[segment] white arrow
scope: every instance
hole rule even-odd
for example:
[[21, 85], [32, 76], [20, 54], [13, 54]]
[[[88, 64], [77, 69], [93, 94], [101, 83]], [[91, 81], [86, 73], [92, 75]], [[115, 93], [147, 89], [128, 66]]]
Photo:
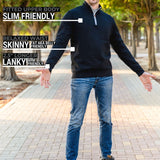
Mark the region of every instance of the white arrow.
[[83, 23], [83, 18], [79, 18], [74, 20], [72, 19], [68, 20], [70, 19], [58, 20], [20, 20], [22, 19], [18, 20], [2, 20], [5, 21], [46, 21], [59, 22], [63, 22], [61, 21], [66, 22], [74, 22], [74, 21], [79, 23]]
[[6, 48], [2, 50], [28, 50], [26, 51], [39, 50], [45, 51], [50, 50], [48, 51], [53, 50], [69, 50], [73, 52], [75, 51], [75, 47], [71, 47], [67, 48], [53, 48], [49, 49], [45, 48], [41, 49], [37, 48], [38, 49], [34, 48], [33, 49], [31, 48]]
[[50, 64], [45, 64], [43, 65], [38, 65], [32, 66], [28, 65], [20, 66], [22, 65], [15, 66], [17, 65], [10, 65], [6, 66], [8, 65], [3, 65], [3, 67], [37, 67], [35, 68], [40, 67], [48, 69], [50, 68]]
[[20, 66], [22, 65], [17, 66], [15, 65], [16, 66], [12, 65], [7, 65], [9, 66], [5, 65], [7, 66], [3, 65], [3, 67], [12, 67], [25, 68], [26, 67], [27, 68], [32, 67], [33, 68], [37, 68], [42, 67], [43, 68], [50, 69], [45, 65], [39, 65], [35, 66], [37, 65], [33, 66], [28, 66], [30, 65], [26, 66], [28, 65], [24, 66]]

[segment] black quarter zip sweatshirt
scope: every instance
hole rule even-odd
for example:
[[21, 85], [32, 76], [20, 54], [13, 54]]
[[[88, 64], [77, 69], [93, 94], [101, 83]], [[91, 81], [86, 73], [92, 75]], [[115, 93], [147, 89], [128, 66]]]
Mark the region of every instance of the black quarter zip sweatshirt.
[[[59, 29], [53, 48], [66, 48], [66, 47], [70, 38], [71, 40], [71, 47], [75, 47], [75, 51], [71, 52], [71, 60], [72, 78], [98, 77], [112, 76], [112, 66], [110, 60], [111, 55], [110, 50], [110, 43], [113, 48], [123, 62], [133, 70], [139, 77], [144, 71], [142, 68], [136, 61], [124, 43], [120, 35], [114, 20], [111, 16], [103, 12], [100, 7], [98, 11], [96, 12], [95, 17], [91, 8], [85, 1], [83, 5], [68, 11], [62, 19], [72, 19], [74, 20], [79, 18], [83, 18], [83, 23], [73, 22], [62, 22]], [[45, 64], [50, 64], [50, 73], [62, 55], [64, 51], [62, 50], [51, 50], [51, 51]]]

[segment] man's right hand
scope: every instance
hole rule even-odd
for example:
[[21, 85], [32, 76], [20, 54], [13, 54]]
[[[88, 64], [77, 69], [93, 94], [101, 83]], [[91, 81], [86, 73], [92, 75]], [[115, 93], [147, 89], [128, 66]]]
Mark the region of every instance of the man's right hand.
[[49, 80], [50, 80], [51, 73], [50, 73], [49, 69], [44, 68], [42, 69], [38, 69], [35, 71], [40, 72], [41, 72], [41, 86], [44, 86], [45, 88], [49, 88], [50, 84]]

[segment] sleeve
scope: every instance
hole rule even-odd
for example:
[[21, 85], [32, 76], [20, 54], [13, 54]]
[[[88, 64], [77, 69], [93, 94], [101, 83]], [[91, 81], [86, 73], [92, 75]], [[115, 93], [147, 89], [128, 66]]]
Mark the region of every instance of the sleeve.
[[[59, 28], [56, 38], [55, 43], [52, 47], [53, 48], [66, 48], [67, 45], [70, 38], [71, 38], [72, 26], [72, 22], [68, 22], [62, 21]], [[51, 50], [49, 55], [46, 61], [47, 62], [45, 63], [50, 65], [49, 71], [51, 72], [54, 67], [63, 54], [64, 52], [64, 50]], [[72, 19], [70, 11], [68, 11], [63, 18], [63, 20], [66, 19]]]
[[135, 72], [138, 76], [142, 75], [144, 71], [143, 69], [138, 63], [132, 55], [124, 43], [120, 35], [117, 27], [114, 20], [113, 19], [112, 27], [112, 31], [110, 39], [111, 44], [113, 48], [123, 62]]

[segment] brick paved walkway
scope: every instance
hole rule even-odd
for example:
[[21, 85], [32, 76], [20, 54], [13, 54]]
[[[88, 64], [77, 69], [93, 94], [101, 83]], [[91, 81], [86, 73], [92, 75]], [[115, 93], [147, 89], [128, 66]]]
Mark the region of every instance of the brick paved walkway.
[[[0, 110], [0, 160], [65, 160], [65, 146], [67, 126], [69, 119], [70, 105], [70, 83], [71, 79], [70, 64], [70, 57], [68, 56], [63, 58], [61, 62], [56, 66], [51, 79], [52, 87], [49, 89], [41, 88], [38, 79], [35, 84], [29, 87], [12, 101]], [[112, 112], [113, 132], [113, 154], [116, 158], [116, 160], [160, 160], [160, 86], [157, 82], [153, 81], [153, 90], [150, 94], [144, 89], [137, 76], [131, 71], [113, 54], [112, 58], [114, 77], [113, 104]], [[97, 111], [94, 95], [94, 90], [92, 90], [89, 101], [83, 125], [81, 131], [79, 154], [78, 160], [99, 160], [100, 152], [98, 140], [99, 130]]]

